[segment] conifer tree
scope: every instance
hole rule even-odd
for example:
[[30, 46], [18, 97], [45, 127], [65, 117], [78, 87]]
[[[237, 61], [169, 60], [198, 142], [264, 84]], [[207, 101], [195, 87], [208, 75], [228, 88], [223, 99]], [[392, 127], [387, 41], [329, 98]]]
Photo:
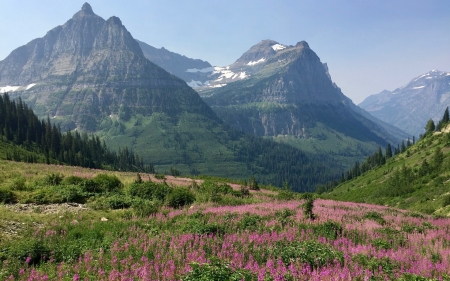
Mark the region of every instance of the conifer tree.
[[392, 149], [390, 143], [388, 143], [386, 148], [386, 152], [385, 154], [386, 160], [392, 157], [393, 156], [392, 153]]
[[428, 135], [434, 132], [436, 128], [435, 125], [434, 121], [431, 119], [430, 118], [426, 125], [425, 130], [425, 135]]

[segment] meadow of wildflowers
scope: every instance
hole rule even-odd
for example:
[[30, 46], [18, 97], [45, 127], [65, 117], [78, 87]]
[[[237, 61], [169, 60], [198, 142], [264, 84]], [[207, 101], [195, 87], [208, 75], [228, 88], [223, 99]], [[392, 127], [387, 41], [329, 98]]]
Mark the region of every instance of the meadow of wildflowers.
[[107, 221], [102, 221], [80, 214], [65, 214], [44, 227], [35, 228], [28, 236], [5, 244], [5, 248], [0, 250], [1, 266], [0, 275], [3, 280], [450, 280], [450, 219], [434, 218], [387, 207], [316, 199], [314, 203], [315, 220], [306, 219], [302, 211], [303, 200], [279, 201], [274, 199], [267, 202], [233, 206], [219, 206], [195, 204], [193, 208], [176, 209], [164, 208], [159, 212], [145, 218], [134, 217], [124, 210], [115, 211], [121, 214]]

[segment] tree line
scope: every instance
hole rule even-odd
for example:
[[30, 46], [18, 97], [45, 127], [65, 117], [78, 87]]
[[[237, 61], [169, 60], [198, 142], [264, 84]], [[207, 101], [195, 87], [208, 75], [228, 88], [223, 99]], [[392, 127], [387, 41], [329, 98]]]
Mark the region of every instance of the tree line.
[[[7, 93], [0, 97], [0, 139], [13, 144], [21, 148], [13, 151], [7, 151], [6, 156], [8, 160], [31, 162], [57, 163], [92, 168], [131, 171], [154, 172], [153, 164], [144, 164], [142, 159], [133, 150], [126, 147], [117, 152], [109, 149], [104, 142], [101, 141], [98, 136], [88, 136], [87, 132], [70, 131], [63, 133], [58, 125], [52, 124], [49, 117], [45, 120], [40, 120], [34, 113], [20, 98], [16, 101], [11, 99]], [[23, 150], [33, 153], [23, 153]]]

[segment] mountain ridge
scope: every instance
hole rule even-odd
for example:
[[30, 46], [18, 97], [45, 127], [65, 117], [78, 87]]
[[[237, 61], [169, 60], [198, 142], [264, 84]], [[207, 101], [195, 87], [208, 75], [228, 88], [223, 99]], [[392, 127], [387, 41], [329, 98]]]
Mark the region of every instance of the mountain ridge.
[[414, 78], [407, 84], [392, 91], [385, 90], [377, 94], [368, 97], [358, 105], [377, 118], [400, 128], [412, 135], [418, 136], [424, 132], [423, 125], [431, 118], [436, 121], [440, 118], [440, 112], [443, 112], [447, 106], [450, 106], [450, 72], [433, 70]]

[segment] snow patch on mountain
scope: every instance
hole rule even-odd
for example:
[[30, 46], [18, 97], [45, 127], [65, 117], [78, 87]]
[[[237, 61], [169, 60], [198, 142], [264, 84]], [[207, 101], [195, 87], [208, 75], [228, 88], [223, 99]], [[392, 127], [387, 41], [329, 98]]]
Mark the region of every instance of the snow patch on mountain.
[[36, 85], [35, 83], [31, 83], [33, 84], [29, 84], [26, 88], [26, 90], [28, 90]]
[[203, 85], [204, 84], [200, 81], [191, 80], [191, 81], [186, 84], [192, 88], [194, 88], [199, 87]]
[[267, 59], [264, 58], [262, 58], [257, 61], [251, 61], [248, 63], [246, 64], [250, 66], [258, 64], [263, 62]]
[[412, 89], [421, 89], [425, 87], [426, 86], [419, 86], [415, 87], [412, 87]]
[[218, 84], [210, 86], [212, 88], [218, 88], [228, 85], [226, 84]]
[[29, 86], [9, 86], [9, 85], [2, 87], [0, 87], [0, 93], [15, 92], [15, 91], [28, 90], [36, 85], [35, 83], [31, 84], [27, 85]]
[[19, 89], [21, 87], [19, 86], [6, 86], [4, 87], [0, 87], [0, 93], [13, 92]]
[[212, 72], [216, 69], [213, 67], [206, 67], [208, 68], [199, 69], [195, 68], [191, 69], [187, 69], [186, 72], [195, 73], [199, 72], [204, 73]]
[[276, 44], [272, 46], [271, 46], [274, 51], [277, 51], [282, 50], [286, 48], [286, 46], [280, 44]]

